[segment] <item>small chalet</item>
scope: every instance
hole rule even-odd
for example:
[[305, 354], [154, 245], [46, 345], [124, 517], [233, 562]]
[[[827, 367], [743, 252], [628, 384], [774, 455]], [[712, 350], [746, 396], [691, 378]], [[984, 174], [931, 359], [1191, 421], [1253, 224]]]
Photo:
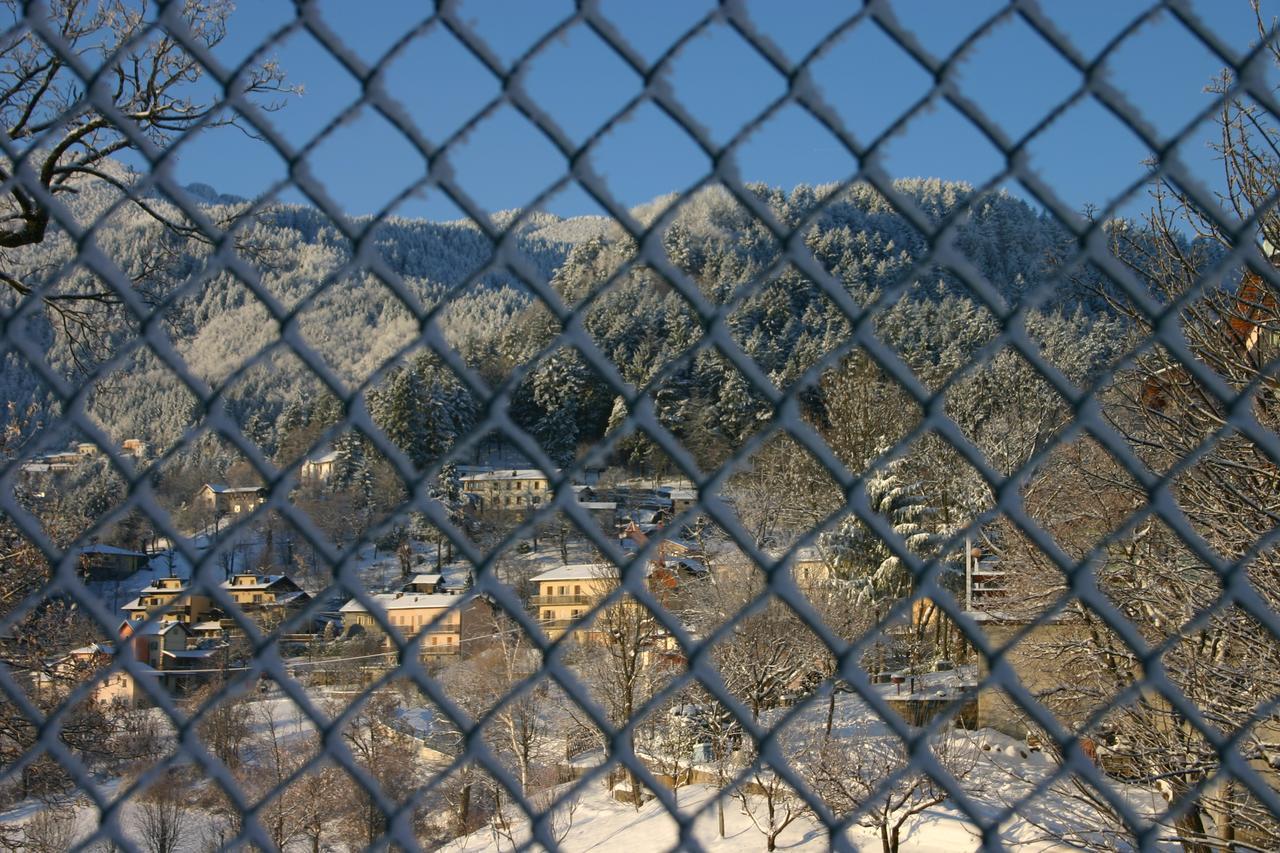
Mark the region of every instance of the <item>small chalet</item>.
[[139, 622], [153, 615], [162, 622], [179, 622], [190, 626], [205, 620], [214, 607], [208, 595], [188, 591], [189, 584], [184, 578], [168, 577], [157, 579], [140, 591], [139, 596], [122, 607], [132, 621]]
[[671, 510], [674, 515], [678, 515], [694, 507], [698, 504], [699, 497], [696, 489], [676, 488], [661, 489], [661, 494], [671, 501]]
[[311, 455], [302, 464], [300, 470], [300, 480], [305, 485], [316, 485], [328, 483], [333, 477], [334, 467], [338, 457], [338, 453], [330, 448]]
[[93, 544], [80, 549], [80, 569], [88, 580], [95, 581], [121, 580], [130, 576], [147, 564], [150, 558], [145, 553], [102, 544]]
[[439, 592], [443, 575], [438, 573], [425, 573], [414, 575], [404, 586], [403, 591], [424, 594], [433, 594]]
[[308, 603], [312, 597], [287, 575], [279, 574], [237, 574], [221, 585], [230, 595], [243, 612], [261, 626], [269, 629], [288, 620]]
[[218, 516], [251, 512], [266, 501], [267, 489], [263, 487], [234, 487], [218, 484], [205, 484], [195, 497], [196, 504]]

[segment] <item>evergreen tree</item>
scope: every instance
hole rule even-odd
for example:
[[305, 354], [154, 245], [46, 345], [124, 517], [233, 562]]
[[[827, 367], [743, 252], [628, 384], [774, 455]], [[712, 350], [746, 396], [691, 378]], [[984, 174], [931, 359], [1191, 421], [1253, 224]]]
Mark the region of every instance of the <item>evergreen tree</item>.
[[337, 492], [346, 490], [356, 481], [357, 475], [365, 462], [364, 441], [360, 435], [352, 430], [346, 430], [334, 440], [334, 451], [336, 455], [329, 484], [331, 490]]
[[537, 422], [533, 431], [543, 449], [555, 464], [563, 470], [573, 464], [577, 454], [578, 436], [577, 405], [570, 399], [547, 414]]
[[[837, 576], [852, 585], [863, 602], [893, 602], [912, 594], [916, 580], [909, 566], [869, 527], [855, 515], [850, 514], [836, 529], [823, 536], [822, 543], [836, 569]], [[864, 489], [870, 510], [884, 519], [905, 543], [908, 551], [924, 561], [936, 556], [942, 540], [934, 520], [938, 512], [919, 491], [917, 483], [905, 479], [906, 457], [895, 457], [864, 482]]]

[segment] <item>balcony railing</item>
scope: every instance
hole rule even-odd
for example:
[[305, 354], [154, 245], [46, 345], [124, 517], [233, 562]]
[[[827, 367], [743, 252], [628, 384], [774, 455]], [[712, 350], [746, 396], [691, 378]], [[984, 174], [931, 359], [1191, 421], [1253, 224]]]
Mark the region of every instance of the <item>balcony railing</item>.
[[549, 606], [580, 606], [587, 607], [594, 603], [593, 597], [585, 595], [536, 595], [530, 597], [529, 602], [532, 607]]

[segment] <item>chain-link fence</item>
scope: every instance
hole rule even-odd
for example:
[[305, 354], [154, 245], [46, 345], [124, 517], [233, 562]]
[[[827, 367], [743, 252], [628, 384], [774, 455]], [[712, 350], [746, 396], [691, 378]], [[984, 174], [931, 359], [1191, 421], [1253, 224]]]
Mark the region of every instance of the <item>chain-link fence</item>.
[[[4, 843], [16, 848], [265, 849], [798, 846], [1071, 846], [1101, 849], [1274, 849], [1280, 839], [1277, 735], [1275, 292], [1275, 44], [1262, 11], [1251, 47], [1233, 46], [1208, 19], [1220, 10], [1167, 1], [1133, 13], [1088, 52], [1039, 3], [1017, 1], [990, 11], [940, 56], [883, 2], [860, 5], [799, 54], [778, 46], [743, 3], [713, 5], [655, 50], [639, 49], [599, 3], [576, 3], [509, 57], [454, 3], [440, 3], [370, 64], [312, 3], [301, 3], [237, 66], [218, 59], [238, 20], [222, 2], [8, 3], [2, 53], [5, 453], [2, 642]], [[1032, 145], [1081, 104], [1122, 125], [1151, 155], [1149, 167], [1085, 218], [1028, 161]], [[959, 69], [991, 35], [1013, 26], [1070, 69], [1075, 83], [1018, 136], [966, 95]], [[1227, 69], [1199, 110], [1168, 130], [1110, 76], [1109, 59], [1159, 21]], [[563, 171], [518, 213], [493, 216], [457, 180], [459, 154], [500, 111], [513, 111], [563, 158]], [[425, 161], [376, 216], [349, 217], [313, 163], [325, 141], [361, 114], [377, 114]], [[644, 109], [679, 129], [712, 166], [668, 200], [636, 209], [617, 198], [592, 156]], [[928, 91], [870, 135], [852, 130], [813, 70], [846, 40], [870, 34], [929, 77]], [[781, 83], [781, 93], [726, 137], [707, 128], [669, 79], [672, 65], [711, 32], [755, 56]], [[527, 86], [531, 66], [571, 35], [615, 56], [643, 85], [586, 134], [569, 133]], [[388, 68], [424, 38], [443, 39], [497, 82], [493, 98], [443, 134], [387, 89]], [[953, 112], [1002, 155], [1003, 166], [979, 187], [895, 181], [883, 162], [896, 137], [937, 108]], [[834, 184], [786, 193], [746, 182], [735, 155], [784, 111], [798, 111], [858, 164]], [[174, 162], [197, 135], [234, 124], [280, 156], [283, 176], [252, 201], [179, 184]], [[287, 130], [295, 73], [271, 60], [280, 44], [305, 36], [359, 84], [359, 96], [304, 141]], [[422, 192], [452, 204], [468, 222], [427, 227], [391, 215]], [[536, 212], [573, 187], [607, 216], [567, 221]], [[1185, 151], [1211, 128], [1214, 173], [1191, 169]]]

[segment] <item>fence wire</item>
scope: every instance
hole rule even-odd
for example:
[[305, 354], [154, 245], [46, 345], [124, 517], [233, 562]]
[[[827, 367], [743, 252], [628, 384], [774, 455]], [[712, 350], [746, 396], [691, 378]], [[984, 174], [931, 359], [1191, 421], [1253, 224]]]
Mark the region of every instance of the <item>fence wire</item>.
[[[1035, 0], [1017, 0], [995, 10], [944, 56], [934, 55], [885, 2], [862, 3], [796, 62], [736, 2], [720, 2], [649, 61], [596, 2], [581, 2], [512, 61], [505, 60], [455, 3], [441, 2], [371, 65], [346, 44], [314, 3], [298, 2], [291, 18], [234, 68], [221, 62], [193, 26], [193, 3], [158, 3], [114, 56], [82, 49], [57, 22], [68, 2], [16, 4], [3, 51], [37, 43], [72, 78], [54, 119], [3, 139], [4, 192], [47, 214], [49, 228], [69, 236], [75, 253], [4, 308], [4, 346], [63, 404], [53, 423], [6, 461], [0, 500], [10, 525], [47, 560], [47, 577], [6, 606], [0, 633], [12, 647], [51, 601], [70, 601], [108, 637], [118, 636], [119, 615], [82, 582], [79, 547], [130, 513], [140, 513], [192, 568], [192, 584], [245, 635], [249, 653], [202, 706], [189, 707], [152, 679], [145, 663], [121, 653], [46, 708], [32, 698], [31, 673], [8, 659], [0, 669], [4, 699], [35, 731], [2, 768], [7, 784], [50, 757], [99, 815], [81, 850], [106, 842], [137, 850], [124, 824], [126, 806], [187, 765], [206, 776], [240, 817], [220, 846], [274, 848], [270, 809], [286, 788], [331, 763], [352, 777], [386, 821], [372, 847], [422, 848], [414, 816], [467, 768], [479, 768], [531, 827], [512, 847], [569, 845], [555, 817], [576, 797], [623, 769], [670, 815], [683, 849], [702, 849], [693, 829], [718, 803], [682, 804], [635, 738], [639, 728], [695, 688], [722, 709], [748, 756], [717, 782], [724, 793], [781, 780], [837, 850], [854, 848], [849, 833], [895, 785], [924, 776], [966, 820], [984, 849], [1015, 847], [1004, 828], [1057, 786], [1075, 784], [1094, 810], [1070, 843], [1158, 850], [1213, 791], [1235, 785], [1237, 807], [1280, 822], [1280, 795], [1269, 753], [1280, 694], [1256, 695], [1243, 719], [1223, 715], [1168, 674], [1166, 655], [1207, 632], [1226, 611], [1245, 613], [1260, 647], [1280, 637], [1272, 595], [1250, 571], [1270, 558], [1275, 531], [1227, 556], [1188, 515], [1182, 483], [1227, 440], [1245, 441], [1264, 480], [1280, 459], [1280, 443], [1258, 408], [1274, 383], [1275, 363], [1263, 359], [1243, 382], [1209, 363], [1186, 333], [1184, 317], [1236, 270], [1247, 268], [1263, 294], [1280, 289], [1280, 280], [1256, 237], [1267, 228], [1274, 183], [1254, 210], [1230, 212], [1176, 152], [1233, 99], [1248, 99], [1267, 115], [1280, 116], [1268, 78], [1271, 32], [1243, 54], [1228, 45], [1190, 2], [1157, 2], [1117, 30], [1093, 57], [1080, 50]], [[424, 656], [429, 630], [405, 638], [358, 572], [360, 550], [392, 533], [394, 517], [373, 524], [353, 542], [337, 545], [293, 498], [303, 459], [354, 430], [388, 461], [411, 496], [401, 511], [420, 513], [474, 573], [474, 586], [450, 604], [435, 626], [483, 597], [539, 652], [538, 668], [513, 678], [505, 698], [477, 714], [464, 707]], [[198, 401], [191, 431], [157, 454], [155, 472], [211, 434], [240, 455], [265, 482], [265, 502], [227, 528], [235, 533], [274, 513], [332, 570], [326, 591], [270, 629], [251, 618], [221, 583], [230, 537], [199, 547], [161, 503], [150, 473], [130, 460], [89, 412], [94, 389], [146, 350]], [[666, 679], [619, 726], [573, 664], [573, 632], [553, 638], [497, 568], [499, 559], [559, 517], [618, 569], [619, 582], [576, 619], [583, 628], [623, 606], [642, 606], [666, 644]], [[1000, 470], [949, 415], [946, 402], [963, 376], [1009, 351], [1070, 408], [1069, 420], [1013, 470]], [[1028, 164], [1028, 146], [1052, 124], [1081, 103], [1098, 104], [1154, 154], [1150, 169], [1086, 220]], [[1158, 18], [1175, 23], [1232, 72], [1223, 92], [1172, 134], [1159, 132], [1106, 74], [1106, 63], [1134, 33]], [[1013, 137], [960, 90], [956, 71], [986, 36], [1019, 21], [1078, 74], [1079, 84], [1021, 136]], [[1115, 250], [1109, 224], [1127, 199], [1155, 180], [1177, 187], [1210, 228], [1232, 239], [1174, 298], [1163, 301]], [[870, 482], [925, 436], [940, 439], [995, 497], [927, 556], [867, 496]], [[795, 221], [785, 221], [745, 182], [733, 157], [749, 137], [785, 110], [799, 108], [857, 162], [857, 169]], [[851, 635], [838, 629], [798, 579], [801, 548], [819, 545], [852, 512], [911, 573], [911, 592], [877, 610], [874, 628]], [[939, 104], [956, 111], [1004, 156], [1003, 168], [940, 218], [895, 184], [882, 162], [890, 140]], [[1029, 310], [1087, 270], [1109, 281], [1113, 300], [1133, 306], [1151, 333], [1082, 386], [1046, 357], [1028, 325]], [[642, 433], [696, 489], [697, 500], [631, 553], [582, 506], [571, 486]], [[640, 387], [628, 382], [584, 325], [602, 296], [642, 268], [684, 299], [703, 335]], [[492, 244], [492, 257], [428, 308], [374, 242], [377, 231], [402, 201], [429, 191], [449, 199]], [[831, 201], [866, 185], [923, 238], [923, 252], [869, 300], [861, 301], [815, 257], [805, 238]], [[858, 470], [843, 462], [804, 414], [805, 392], [854, 355], [867, 357], [920, 407], [920, 420]], [[625, 405], [624, 418], [590, 451], [563, 467], [511, 413], [510, 401], [540, 362], [569, 347]], [[655, 108], [688, 135], [713, 166], [649, 223], [613, 194], [589, 158], [610, 132], [645, 108]], [[934, 718], [909, 722], [866, 665], [891, 627], [910, 620], [927, 601], [975, 651], [980, 673]], [[478, 404], [476, 423], [447, 454], [421, 467], [374, 422], [368, 396], [406, 355], [427, 347]], [[988, 193], [1015, 182], [1063, 228], [1070, 246], [1055, 271], [1012, 302], [957, 244], [960, 229]], [[734, 312], [788, 269], [806, 277], [847, 320], [849, 333], [787, 384], [760, 368], [733, 333]], [[200, 734], [229, 698], [252, 688], [267, 677], [318, 732], [322, 749], [274, 783], [250, 793]], [[995, 334], [941, 383], [924, 382], [875, 325], [913, 285], [944, 268], [997, 323]], [[553, 684], [607, 743], [603, 758], [547, 797], [536, 796], [483, 735], [499, 714]], [[812, 69], [840, 40], [861, 27], [881, 33], [930, 77], [931, 88], [872, 139], [854, 134], [814, 81]], [[581, 188], [634, 241], [635, 251], [575, 303], [558, 291], [518, 245], [518, 233], [542, 205], [569, 187]], [[822, 707], [836, 689], [863, 702], [906, 750], [849, 809], [827, 796], [781, 733]], [[455, 178], [455, 158], [477, 127], [506, 107], [515, 109], [564, 157], [564, 172], [515, 217], [499, 225]], [[413, 316], [417, 335], [352, 387], [302, 335], [299, 319], [328, 291], [364, 274], [380, 281]], [[725, 494], [732, 476], [781, 438], [818, 462], [845, 501], [779, 552], [750, 532]], [[724, 301], [714, 301], [668, 252], [663, 238], [690, 200], [719, 186], [777, 241], [778, 256]], [[692, 630], [644, 570], [683, 525], [702, 517], [759, 570], [760, 588], [711, 630]], [[979, 796], [937, 747], [963, 705], [999, 692], [1058, 761], [1024, 790], [995, 804]], [[692, 41], [725, 27], [784, 81], [786, 90], [722, 144], [682, 102], [669, 70]], [[494, 273], [518, 283], [558, 327], [548, 344], [493, 384], [450, 345], [439, 323], [447, 305]], [[715, 470], [704, 470], [660, 415], [655, 399], [664, 382], [711, 353], [742, 376], [769, 411]], [[227, 389], [282, 352], [297, 358], [341, 404], [341, 416], [297, 458], [278, 464], [248, 434], [227, 400]], [[579, 27], [588, 30], [643, 81], [643, 87], [578, 144], [528, 90], [525, 71], [554, 44]], [[66, 735], [74, 713], [106, 680], [127, 673], [175, 728], [175, 748], [118, 787], [104, 785]], [[385, 71], [417, 38], [447, 32], [500, 83], [500, 91], [444, 141], [433, 143], [385, 86]], [[748, 619], [778, 605], [825, 647], [833, 664], [820, 679], [765, 716], [728, 685], [714, 655]], [[335, 130], [367, 109], [389, 122], [428, 164], [377, 216], [353, 219], [327, 191], [309, 159]], [[496, 434], [550, 477], [549, 498], [494, 541], [478, 545], [464, 520], [432, 497], [443, 468]], [[222, 274], [232, 276], [264, 306], [279, 335], [212, 387], [185, 362], [165, 330], [166, 311]], [[459, 736], [443, 762], [413, 780], [407, 797], [391, 796], [342, 734], [381, 692], [408, 680]], [[1084, 551], [1065, 547], [1023, 490], [1029, 478], [1080, 437], [1095, 443], [1107, 465], [1146, 494]], [[1062, 591], [1001, 635], [944, 577], [953, 554], [999, 522], [1061, 573]], [[94, 443], [127, 485], [127, 497], [95, 518], [70, 547], [61, 546], [15, 491], [23, 470], [69, 434]], [[280, 639], [325, 614], [331, 600], [357, 601], [394, 641], [387, 666], [336, 707], [305, 686]], [[228, 222], [217, 219], [173, 177], [186, 138], [231, 116], [280, 154], [288, 173]], [[244, 231], [287, 189], [297, 190], [351, 246], [351, 253], [294, 305], [270, 291], [256, 257], [240, 250]], [[1221, 584], [1185, 622], [1146, 632], [1143, 613], [1099, 585], [1112, 548], [1153, 527]], [[360, 96], [304, 144], [294, 144], [252, 91], [256, 72], [288, 38], [306, 33], [360, 85]], [[1013, 650], [1079, 613], [1113, 639], [1095, 665], [1128, 667], [1129, 685], [1068, 723], [1014, 659]], [[152, 299], [94, 240], [113, 214], [160, 197], [177, 211], [187, 237], [207, 245], [207, 262], [169, 292]], [[117, 68], [160, 36], [170, 38], [216, 86], [215, 109], [165, 136], [151, 133], [119, 101]], [[99, 117], [146, 164], [92, 222], [81, 223], [38, 157], [87, 115]], [[1181, 457], [1162, 468], [1104, 404], [1119, 380], [1144, 372], [1155, 360], [1198, 389], [1203, 408], [1169, 418], [1213, 417]], [[91, 272], [137, 332], [71, 377], [52, 364], [32, 323], [55, 308], [58, 283]], [[1160, 780], [1101, 761], [1092, 735], [1127, 709], [1154, 701], [1205, 747], [1194, 769]], [[1151, 812], [1134, 803], [1120, 779], [1169, 793]], [[1218, 842], [1195, 849], [1250, 849], [1250, 836]], [[156, 612], [131, 627], [146, 632], [164, 617]], [[1103, 813], [1115, 819], [1114, 832], [1090, 823]]]

